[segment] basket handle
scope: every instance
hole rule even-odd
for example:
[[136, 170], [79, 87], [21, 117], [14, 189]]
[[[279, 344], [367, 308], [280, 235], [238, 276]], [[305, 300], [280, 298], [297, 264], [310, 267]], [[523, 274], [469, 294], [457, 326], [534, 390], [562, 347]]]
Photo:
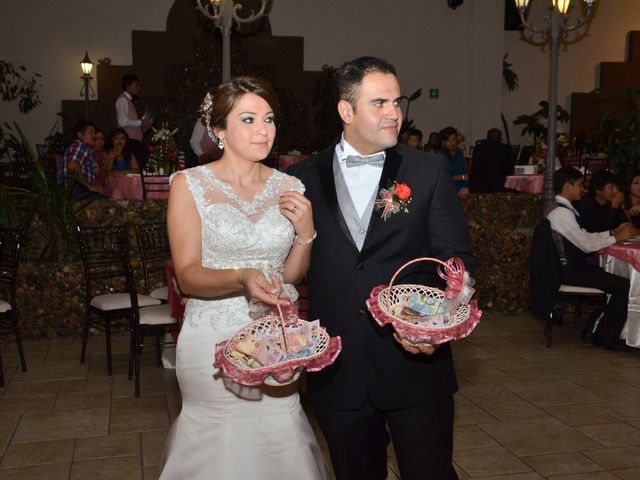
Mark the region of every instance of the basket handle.
[[[452, 257], [445, 262], [439, 259], [431, 257], [420, 257], [407, 262], [397, 269], [392, 277], [388, 287], [387, 288], [387, 307], [388, 309], [391, 296], [391, 289], [396, 279], [400, 272], [410, 265], [424, 261], [431, 261], [439, 264], [437, 270], [437, 274], [447, 282], [447, 289], [452, 293], [456, 291], [459, 292], [462, 288], [462, 284], [464, 276], [464, 265], [461, 259], [457, 257]], [[450, 282], [455, 284], [452, 286], [449, 285]]]

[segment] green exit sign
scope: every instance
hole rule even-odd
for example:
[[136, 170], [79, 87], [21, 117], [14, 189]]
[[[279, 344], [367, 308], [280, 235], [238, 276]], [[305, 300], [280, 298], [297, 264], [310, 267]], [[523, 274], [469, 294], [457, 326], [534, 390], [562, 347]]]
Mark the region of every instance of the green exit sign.
[[429, 89], [429, 98], [432, 99], [438, 99], [439, 97], [439, 89], [437, 88], [433, 88]]

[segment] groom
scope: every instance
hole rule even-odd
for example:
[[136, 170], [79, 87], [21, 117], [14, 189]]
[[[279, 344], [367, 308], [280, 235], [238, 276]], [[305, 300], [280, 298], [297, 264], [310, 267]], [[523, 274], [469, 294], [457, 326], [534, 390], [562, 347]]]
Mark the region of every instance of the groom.
[[[407, 261], [418, 257], [461, 258], [473, 275], [474, 262], [465, 219], [444, 158], [426, 154], [396, 143], [403, 116], [399, 104], [401, 93], [394, 67], [385, 61], [372, 57], [361, 57], [345, 64], [337, 71], [338, 111], [343, 123], [343, 133], [339, 142], [307, 161], [291, 167], [288, 171], [302, 180], [306, 187], [306, 196], [312, 201], [317, 237], [312, 249], [311, 267], [308, 273], [310, 318], [318, 318], [332, 336], [342, 336], [343, 350], [336, 362], [320, 372], [308, 375], [308, 397], [327, 442], [337, 480], [381, 480], [387, 477], [387, 446], [391, 435], [402, 480], [433, 478], [439, 480], [458, 479], [452, 464], [453, 398], [457, 386], [450, 345], [411, 344], [393, 334], [390, 328], [379, 328], [367, 311], [365, 301], [373, 287], [388, 283], [396, 270]], [[389, 182], [405, 183], [413, 191], [407, 213], [400, 211], [383, 219], [381, 210], [374, 205], [381, 188], [386, 188]], [[425, 262], [401, 275], [397, 283], [439, 284], [433, 263]]]

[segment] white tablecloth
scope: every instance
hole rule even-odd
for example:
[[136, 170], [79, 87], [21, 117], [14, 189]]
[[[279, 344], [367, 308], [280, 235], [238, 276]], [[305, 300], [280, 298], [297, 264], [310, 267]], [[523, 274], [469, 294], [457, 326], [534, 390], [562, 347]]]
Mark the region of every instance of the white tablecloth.
[[630, 279], [630, 288], [627, 320], [621, 333], [620, 338], [625, 340], [627, 345], [638, 348], [640, 348], [640, 272], [634, 268], [630, 263], [610, 255], [604, 254], [600, 258], [602, 267], [608, 272], [625, 277]]

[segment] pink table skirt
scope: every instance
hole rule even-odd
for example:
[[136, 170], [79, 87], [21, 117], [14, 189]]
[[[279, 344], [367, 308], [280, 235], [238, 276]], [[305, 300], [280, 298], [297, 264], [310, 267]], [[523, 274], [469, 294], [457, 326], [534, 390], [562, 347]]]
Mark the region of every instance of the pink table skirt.
[[305, 160], [309, 158], [309, 155], [279, 155], [278, 160], [278, 169], [283, 170], [292, 165]]
[[541, 174], [536, 174], [532, 175], [515, 175], [507, 176], [504, 187], [513, 189], [517, 191], [536, 194], [542, 193], [543, 189], [543, 182], [544, 176]]
[[[142, 181], [140, 175], [119, 175], [114, 177], [113, 185], [111, 195], [112, 198], [126, 200], [143, 200], [143, 194]], [[166, 200], [168, 197], [168, 192], [163, 191], [161, 192], [148, 192], [147, 197], [151, 200]], [[162, 177], [155, 177], [147, 179], [151, 182], [163, 183], [167, 181], [167, 176]]]
[[619, 242], [599, 251], [599, 253], [609, 255], [629, 263], [635, 270], [640, 271], [640, 242], [627, 243]]

